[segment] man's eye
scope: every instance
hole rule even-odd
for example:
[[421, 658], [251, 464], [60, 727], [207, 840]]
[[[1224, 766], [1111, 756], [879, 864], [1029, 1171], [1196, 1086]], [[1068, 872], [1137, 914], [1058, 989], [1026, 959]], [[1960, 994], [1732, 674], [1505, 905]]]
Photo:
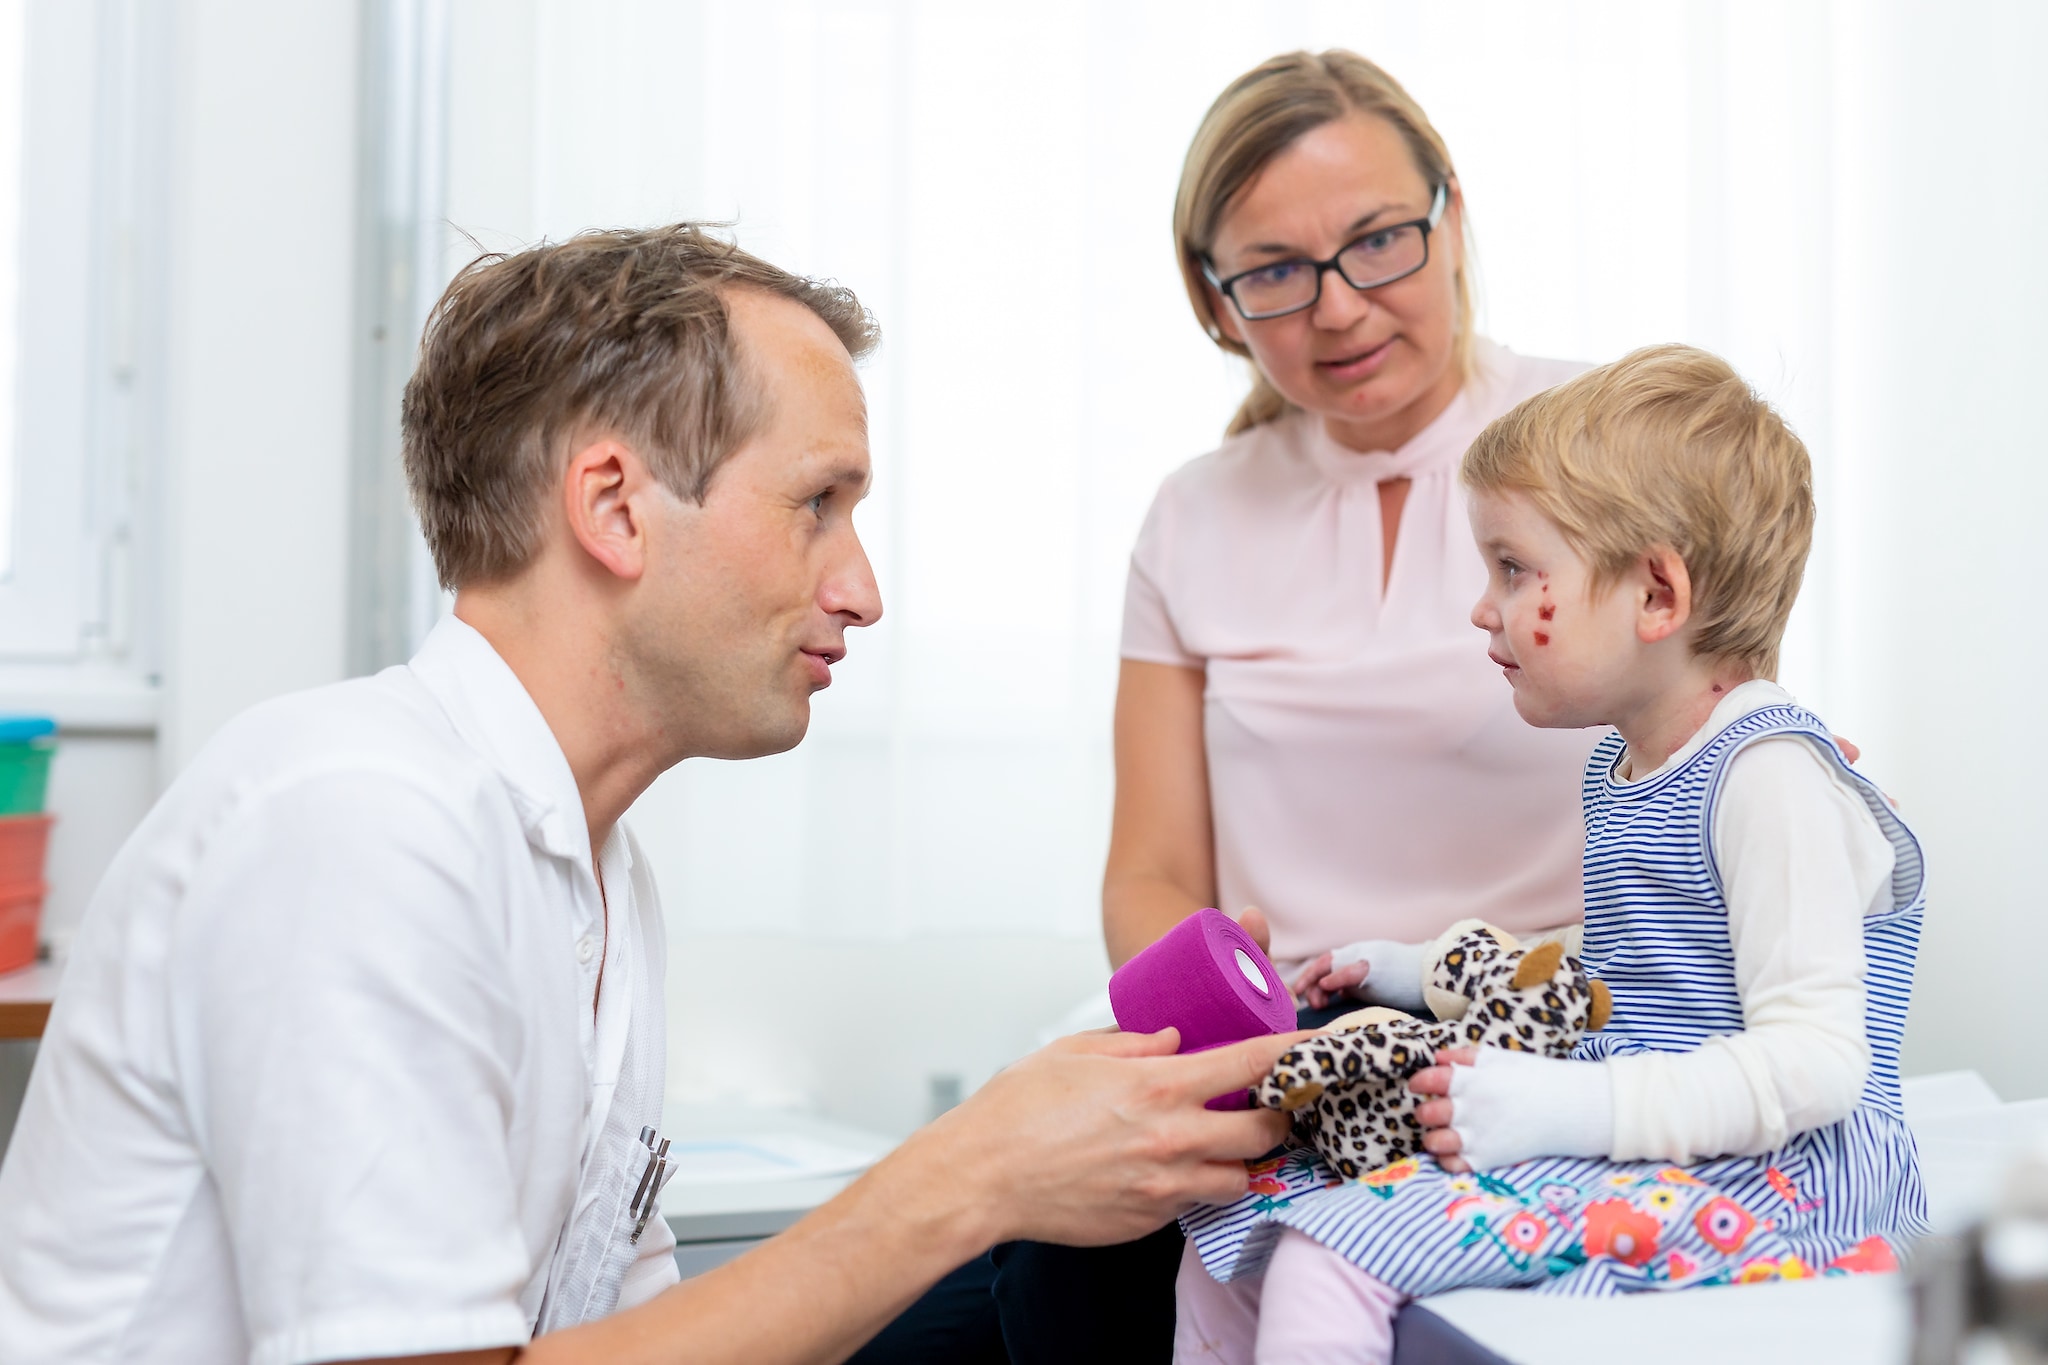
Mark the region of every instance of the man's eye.
[[825, 504], [828, 494], [822, 492], [814, 495], [810, 500], [808, 504], [814, 515], [822, 518]]

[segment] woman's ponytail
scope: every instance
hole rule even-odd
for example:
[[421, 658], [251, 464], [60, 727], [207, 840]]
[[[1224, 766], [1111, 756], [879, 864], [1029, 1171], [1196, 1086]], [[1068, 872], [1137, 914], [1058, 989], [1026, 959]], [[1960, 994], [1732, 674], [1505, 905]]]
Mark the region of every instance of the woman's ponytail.
[[1252, 387], [1226, 428], [1225, 437], [1233, 437], [1243, 432], [1276, 420], [1287, 413], [1294, 406], [1278, 392], [1254, 362], [1246, 361], [1252, 372]]

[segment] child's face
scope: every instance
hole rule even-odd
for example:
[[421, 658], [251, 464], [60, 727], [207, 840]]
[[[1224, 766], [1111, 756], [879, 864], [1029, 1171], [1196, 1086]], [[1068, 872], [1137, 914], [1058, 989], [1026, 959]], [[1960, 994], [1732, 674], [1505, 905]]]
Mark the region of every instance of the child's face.
[[1489, 636], [1489, 655], [1513, 685], [1516, 710], [1529, 724], [1549, 728], [1576, 728], [1611, 723], [1638, 683], [1638, 615], [1632, 585], [1624, 581], [1591, 594], [1591, 569], [1552, 522], [1524, 496], [1513, 492], [1474, 491], [1469, 508], [1475, 539], [1488, 566], [1488, 584], [1470, 619]]

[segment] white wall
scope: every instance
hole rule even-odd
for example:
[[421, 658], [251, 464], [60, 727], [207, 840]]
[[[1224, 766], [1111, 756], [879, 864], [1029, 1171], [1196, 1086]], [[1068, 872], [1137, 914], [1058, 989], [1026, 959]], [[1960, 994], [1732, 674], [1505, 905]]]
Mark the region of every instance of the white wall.
[[356, 164], [358, 6], [348, 0], [193, 0], [181, 10], [170, 320], [171, 391], [163, 767], [173, 774], [223, 721], [264, 697], [338, 679], [343, 673]]
[[2041, 617], [2048, 436], [2040, 410], [2048, 361], [2048, 264], [2039, 242], [2048, 214], [2048, 91], [2034, 58], [2048, 46], [2048, 8], [2001, 7], [1995, 24], [1961, 22], [1950, 4], [1872, 5], [1851, 32], [1859, 59], [1842, 66], [1856, 114], [1839, 165], [1851, 184], [1835, 289], [1842, 307], [1843, 420], [1839, 646], [1846, 660], [1841, 727], [1865, 740], [1869, 759], [1923, 837], [1930, 858], [1931, 908], [1907, 1039], [1908, 1070], [1974, 1064], [2008, 1097], [2048, 1094], [2048, 887], [2040, 852], [2048, 837], [2048, 791], [2031, 773], [2048, 737], [2040, 680], [2048, 676], [2048, 630]]

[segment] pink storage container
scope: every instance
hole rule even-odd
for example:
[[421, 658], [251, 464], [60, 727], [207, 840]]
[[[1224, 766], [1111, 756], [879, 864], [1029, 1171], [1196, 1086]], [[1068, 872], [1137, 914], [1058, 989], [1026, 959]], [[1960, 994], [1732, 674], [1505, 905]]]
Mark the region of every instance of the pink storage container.
[[13, 971], [33, 964], [37, 958], [39, 922], [48, 886], [40, 881], [24, 885], [0, 885], [0, 972]]
[[15, 970], [32, 964], [36, 960], [40, 918], [47, 888], [42, 876], [53, 817], [46, 814], [0, 817], [0, 972]]

